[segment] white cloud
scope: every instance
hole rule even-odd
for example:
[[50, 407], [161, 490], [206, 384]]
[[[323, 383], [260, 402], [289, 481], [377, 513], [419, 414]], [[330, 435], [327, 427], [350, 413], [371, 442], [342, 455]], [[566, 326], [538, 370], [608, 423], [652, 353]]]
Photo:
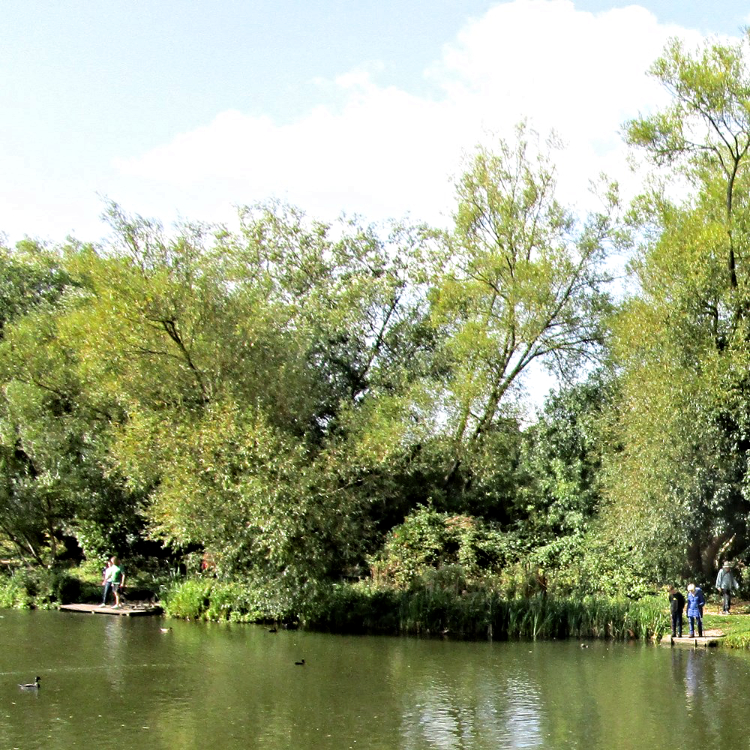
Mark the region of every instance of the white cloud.
[[[525, 117], [543, 135], [554, 127], [568, 147], [559, 160], [563, 199], [583, 203], [589, 180], [603, 170], [619, 178], [626, 177], [624, 150], [618, 132], [624, 120], [662, 101], [663, 93], [644, 73], [671, 35], [688, 36], [684, 29], [661, 25], [651, 13], [637, 6], [593, 14], [576, 10], [570, 0], [517, 0], [499, 5], [466, 26], [425, 74], [442, 95], [429, 99], [377, 83], [377, 66], [346, 72], [320, 89], [333, 89], [338, 105], [322, 104], [290, 124], [277, 124], [267, 117], [253, 117], [234, 110], [218, 114], [212, 122], [133, 159], [119, 160], [115, 165], [142, 200], [146, 194], [162, 204], [144, 208], [137, 201], [134, 209], [163, 217], [167, 205], [178, 206], [182, 214], [195, 218], [227, 218], [231, 204], [252, 202], [274, 196], [284, 198], [323, 218], [332, 218], [343, 210], [376, 220], [411, 213], [414, 218], [438, 222], [450, 212], [452, 197], [451, 176], [459, 172], [461, 157], [489, 132], [508, 136], [517, 122]], [[128, 196], [117, 196], [129, 208]]]

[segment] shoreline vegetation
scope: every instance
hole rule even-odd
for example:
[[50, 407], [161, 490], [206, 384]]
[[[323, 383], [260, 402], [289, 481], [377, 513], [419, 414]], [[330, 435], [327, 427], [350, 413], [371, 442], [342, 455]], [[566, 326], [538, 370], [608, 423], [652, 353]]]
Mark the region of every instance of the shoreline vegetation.
[[[636, 599], [603, 595], [563, 596], [537, 592], [524, 596], [505, 596], [489, 583], [459, 589], [450, 582], [461, 584], [453, 571], [435, 571], [435, 575], [420, 580], [407, 588], [377, 585], [367, 581], [319, 586], [297, 596], [270, 586], [255, 586], [242, 581], [225, 581], [209, 576], [170, 577], [154, 587], [167, 617], [192, 621], [264, 624], [342, 634], [410, 635], [475, 640], [533, 640], [596, 639], [658, 642], [671, 628], [665, 592], [649, 594]], [[10, 575], [0, 575], [0, 608], [49, 609], [75, 601], [98, 601], [102, 589], [85, 567], [66, 569], [18, 569]], [[742, 617], [750, 608], [739, 601], [732, 616], [721, 616], [712, 612], [719, 607], [709, 599], [704, 624], [705, 629], [720, 629], [724, 634], [723, 647], [750, 649], [750, 618]], [[141, 578], [141, 584], [155, 583]]]

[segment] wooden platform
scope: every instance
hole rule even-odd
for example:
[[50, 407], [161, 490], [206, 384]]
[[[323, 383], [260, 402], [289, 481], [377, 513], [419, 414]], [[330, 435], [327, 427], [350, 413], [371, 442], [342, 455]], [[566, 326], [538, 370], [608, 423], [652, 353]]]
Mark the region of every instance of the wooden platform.
[[670, 634], [664, 635], [660, 641], [660, 645], [676, 647], [698, 648], [699, 647], [713, 647], [718, 646], [724, 637], [723, 633], [719, 634], [708, 634], [701, 637], [697, 637], [684, 636], [681, 638], [677, 637], [673, 638]]
[[59, 609], [63, 611], [93, 614], [123, 616], [129, 617], [135, 616], [158, 615], [162, 613], [162, 608], [157, 605], [137, 605], [125, 604], [118, 608], [110, 606], [103, 607], [91, 604], [73, 603], [75, 604], [60, 605]]

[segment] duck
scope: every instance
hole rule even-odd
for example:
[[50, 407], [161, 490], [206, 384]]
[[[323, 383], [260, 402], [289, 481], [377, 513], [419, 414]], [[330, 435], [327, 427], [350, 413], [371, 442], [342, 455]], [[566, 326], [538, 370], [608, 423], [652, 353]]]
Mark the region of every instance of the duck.
[[305, 659], [301, 659], [300, 661], [296, 661], [295, 664], [295, 665], [300, 666], [304, 666], [305, 664]]
[[277, 633], [278, 631], [277, 627], [272, 627], [267, 630], [267, 632], [272, 633]]
[[160, 630], [163, 633], [167, 633], [171, 632], [172, 628], [170, 627], [165, 628], [161, 627]]
[[18, 685], [20, 689], [25, 690], [35, 690], [40, 688], [40, 677], [36, 675], [34, 683], [20, 684]]

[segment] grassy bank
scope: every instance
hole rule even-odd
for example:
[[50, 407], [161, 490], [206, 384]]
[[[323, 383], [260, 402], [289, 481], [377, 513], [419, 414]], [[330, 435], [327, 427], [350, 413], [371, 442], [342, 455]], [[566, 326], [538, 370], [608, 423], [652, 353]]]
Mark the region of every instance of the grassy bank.
[[721, 630], [724, 634], [721, 645], [728, 648], [745, 649], [750, 649], [750, 606], [745, 603], [737, 603], [733, 608], [733, 614], [726, 616], [713, 614], [711, 606], [707, 607], [704, 618], [704, 628], [708, 630]]
[[[102, 567], [98, 562], [77, 567], [45, 567], [19, 566], [0, 572], [0, 608], [29, 609], [55, 609], [61, 604], [67, 604], [76, 602], [91, 603], [100, 602], [102, 594]], [[175, 578], [166, 574], [157, 576], [145, 572], [130, 577], [125, 592], [135, 594], [146, 589], [150, 594], [157, 595], [160, 588], [165, 589]]]

